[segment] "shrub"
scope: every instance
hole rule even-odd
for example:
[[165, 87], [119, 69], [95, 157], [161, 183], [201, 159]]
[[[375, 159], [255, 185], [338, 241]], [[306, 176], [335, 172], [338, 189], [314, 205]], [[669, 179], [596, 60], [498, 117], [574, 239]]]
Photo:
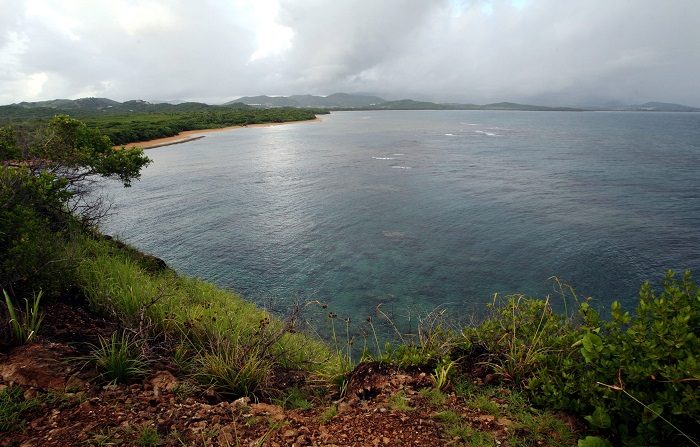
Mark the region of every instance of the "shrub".
[[462, 333], [469, 345], [477, 345], [485, 348], [487, 358], [484, 362], [503, 381], [513, 383], [518, 386], [526, 386], [535, 376], [555, 371], [568, 361], [572, 351], [571, 346], [577, 339], [577, 333], [572, 320], [553, 311], [549, 299], [534, 299], [519, 295], [499, 299], [496, 295], [493, 303], [489, 304], [490, 316], [477, 326], [464, 329]]
[[670, 271], [664, 279], [660, 293], [655, 292], [647, 282], [641, 287], [639, 304], [634, 315], [624, 312], [618, 302], [612, 303], [610, 320], [602, 321], [591, 308], [582, 307], [586, 322], [578, 347], [582, 359], [571, 371], [580, 379], [577, 393], [592, 413], [587, 419], [595, 428], [608, 429], [623, 439], [643, 443], [674, 440], [678, 444], [688, 443], [689, 438], [682, 433], [698, 433], [698, 421], [700, 417], [700, 365], [697, 358], [700, 353], [700, 292], [687, 271], [680, 280]]
[[647, 282], [641, 287], [639, 304], [634, 315], [624, 311], [619, 303], [612, 303], [610, 319], [606, 320], [586, 301], [579, 305], [578, 315], [567, 318], [552, 311], [548, 301], [512, 296], [503, 304], [494, 304], [494, 313], [480, 325], [463, 331], [468, 343], [479, 343], [486, 347], [489, 354], [487, 364], [504, 380], [513, 382], [528, 391], [533, 402], [551, 408], [569, 410], [585, 416], [594, 430], [610, 434], [626, 443], [652, 444], [671, 440], [678, 444], [689, 443], [691, 433], [697, 432], [700, 415], [700, 369], [697, 359], [700, 349], [700, 295], [688, 272], [680, 280], [670, 271], [663, 280], [663, 289], [657, 294]]

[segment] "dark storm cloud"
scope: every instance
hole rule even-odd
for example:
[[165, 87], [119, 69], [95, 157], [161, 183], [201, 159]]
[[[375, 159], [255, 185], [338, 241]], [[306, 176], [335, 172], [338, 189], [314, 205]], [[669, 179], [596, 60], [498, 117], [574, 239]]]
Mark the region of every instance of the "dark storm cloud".
[[336, 91], [371, 92], [395, 98], [402, 97], [479, 102], [507, 100], [531, 100], [560, 103], [618, 100], [625, 102], [660, 100], [700, 105], [700, 2], [696, 0], [651, 1], [597, 0], [564, 1], [556, 0], [478, 1], [441, 0], [341, 1], [309, 0], [221, 1], [117, 1], [91, 2], [47, 0], [4, 1], [0, 21], [0, 102], [94, 95], [118, 98], [228, 100], [240, 95], [257, 94], [331, 93]]

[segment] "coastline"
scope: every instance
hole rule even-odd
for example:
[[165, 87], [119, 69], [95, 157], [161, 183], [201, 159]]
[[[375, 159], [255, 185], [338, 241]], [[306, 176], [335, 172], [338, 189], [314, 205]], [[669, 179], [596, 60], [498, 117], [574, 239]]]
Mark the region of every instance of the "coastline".
[[322, 119], [317, 116], [313, 119], [307, 120], [267, 123], [263, 123], [244, 125], [237, 125], [218, 128], [214, 128], [184, 131], [170, 137], [166, 137], [114, 146], [115, 149], [138, 147], [142, 149], [151, 149], [178, 144], [186, 143], [204, 138], [206, 133], [229, 131], [237, 129], [263, 127], [272, 127], [281, 125], [316, 122], [320, 122]]

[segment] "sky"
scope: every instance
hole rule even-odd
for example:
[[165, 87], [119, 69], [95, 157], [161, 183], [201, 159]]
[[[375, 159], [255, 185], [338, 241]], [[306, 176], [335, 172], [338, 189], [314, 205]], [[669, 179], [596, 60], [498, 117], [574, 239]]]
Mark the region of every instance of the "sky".
[[117, 100], [194, 100], [217, 104], [246, 95], [329, 94], [339, 92], [376, 94], [387, 99], [409, 98], [445, 102], [485, 103], [511, 101], [550, 105], [638, 104], [652, 100], [700, 106], [700, 0], [197, 0], [0, 0], [0, 104], [61, 98], [105, 97]]

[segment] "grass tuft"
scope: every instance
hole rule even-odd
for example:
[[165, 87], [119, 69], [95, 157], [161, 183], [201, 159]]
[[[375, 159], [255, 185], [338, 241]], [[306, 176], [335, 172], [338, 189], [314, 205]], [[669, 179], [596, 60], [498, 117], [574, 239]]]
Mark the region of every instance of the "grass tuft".
[[138, 436], [136, 440], [136, 444], [140, 446], [147, 447], [157, 446], [161, 444], [161, 439], [159, 434], [156, 428], [149, 425], [143, 425], [139, 431]]
[[109, 339], [99, 336], [99, 345], [93, 345], [92, 351], [85, 360], [86, 364], [94, 365], [100, 373], [103, 378], [112, 383], [124, 383], [146, 374], [147, 372], [147, 364], [138, 348], [137, 341], [133, 339], [125, 332], [120, 333], [115, 332]]
[[338, 413], [338, 409], [336, 405], [332, 405], [328, 407], [320, 414], [319, 419], [322, 424], [326, 424], [330, 422]]
[[5, 290], [3, 290], [5, 302], [10, 318], [9, 322], [15, 343], [20, 344], [29, 343], [36, 335], [42, 323], [45, 314], [39, 308], [42, 295], [42, 291], [34, 295], [30, 303], [29, 299], [24, 298], [24, 312], [16, 309], [11, 299]]
[[399, 391], [399, 392], [389, 397], [389, 407], [394, 410], [399, 411], [411, 411], [415, 409], [410, 405], [410, 401], [403, 391]]
[[23, 429], [25, 422], [22, 418], [23, 414], [32, 409], [40, 405], [39, 399], [25, 399], [23, 395], [23, 391], [20, 387], [12, 386], [0, 391], [0, 432], [6, 432], [19, 431]]
[[313, 408], [313, 404], [309, 401], [303, 391], [297, 387], [292, 387], [287, 393], [285, 397], [281, 399], [274, 399], [273, 402], [287, 409], [295, 409], [308, 410]]

